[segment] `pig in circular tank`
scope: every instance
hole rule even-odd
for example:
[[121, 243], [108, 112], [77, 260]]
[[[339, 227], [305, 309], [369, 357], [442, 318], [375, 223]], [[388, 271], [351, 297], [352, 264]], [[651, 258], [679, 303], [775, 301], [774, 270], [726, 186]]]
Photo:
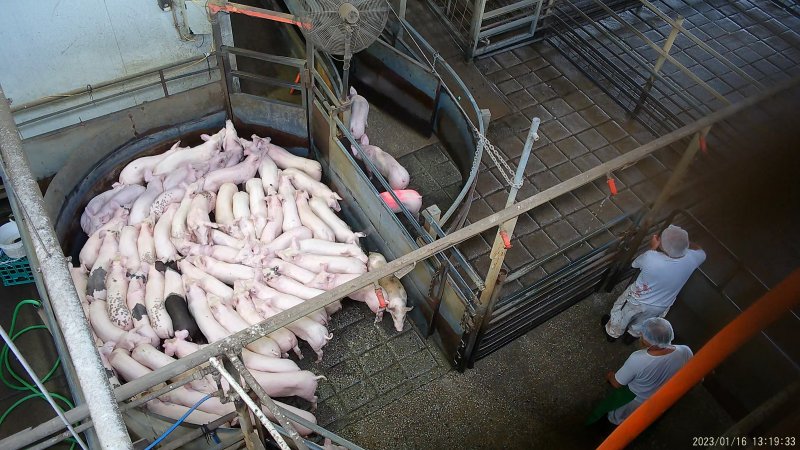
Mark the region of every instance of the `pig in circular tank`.
[[[78, 255], [88, 237], [81, 228], [80, 217], [88, 202], [94, 197], [111, 188], [118, 180], [121, 171], [128, 163], [138, 158], [163, 153], [179, 141], [181, 146], [196, 146], [203, 142], [201, 135], [206, 134], [211, 135], [225, 127], [224, 116], [214, 115], [202, 119], [170, 128], [157, 131], [129, 142], [110, 151], [96, 163], [88, 167], [79, 165], [71, 169], [71, 178], [77, 180], [72, 183], [68, 181], [59, 183], [59, 190], [63, 195], [53, 194], [49, 188], [44, 198], [49, 211], [56, 211], [54, 227], [58, 238], [64, 252], [77, 265]], [[308, 149], [307, 139], [261, 125], [234, 121], [238, 134], [243, 137], [249, 137], [254, 134], [264, 137], [268, 136], [275, 143], [298, 155], [306, 156]], [[65, 167], [82, 159], [83, 155], [73, 155]], [[64, 175], [60, 171], [52, 183], [60, 182], [59, 177]]]
[[[90, 162], [86, 155], [74, 154], [65, 165], [65, 169], [55, 177], [45, 197], [45, 203], [52, 216], [55, 211], [54, 228], [66, 256], [70, 257], [74, 265], [78, 265], [78, 256], [88, 237], [81, 227], [80, 216], [91, 199], [112, 187], [118, 180], [121, 171], [128, 163], [138, 158], [163, 153], [180, 140], [182, 146], [196, 146], [203, 142], [201, 135], [215, 133], [225, 126], [225, 115], [218, 113], [173, 127], [157, 130], [112, 149], [94, 149], [98, 152], [106, 152], [95, 162]], [[259, 124], [246, 123], [234, 120], [236, 130], [241, 137], [249, 137], [254, 134], [264, 137], [269, 136], [273, 142], [296, 154], [306, 156], [308, 143], [305, 138]], [[175, 420], [160, 416], [141, 407], [137, 409], [129, 409], [123, 413], [126, 423], [132, 435], [152, 440], [158, 436], [155, 430], [168, 428]], [[221, 428], [216, 431], [222, 440], [240, 435], [239, 429]], [[206, 448], [207, 444], [201, 439], [181, 448]], [[181, 428], [187, 431], [197, 426], [185, 423]]]

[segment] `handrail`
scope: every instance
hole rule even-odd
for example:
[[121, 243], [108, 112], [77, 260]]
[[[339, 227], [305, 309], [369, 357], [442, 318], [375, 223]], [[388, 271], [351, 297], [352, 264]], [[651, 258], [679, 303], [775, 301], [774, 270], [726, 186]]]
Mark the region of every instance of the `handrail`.
[[[800, 77], [795, 77], [768, 90], [721, 109], [697, 121], [647, 143], [629, 152], [597, 166], [448, 235], [421, 247], [388, 263], [383, 267], [362, 275], [301, 304], [205, 347], [179, 360], [117, 388], [114, 392], [117, 401], [124, 401], [191, 368], [205, 363], [209, 357], [235, 350], [257, 339], [377, 281], [382, 278], [413, 266], [417, 263], [533, 209], [557, 197], [606, 176], [609, 171], [614, 171], [647, 157], [654, 152], [694, 134], [719, 121], [724, 120], [750, 107], [766, 100], [786, 90], [800, 85]], [[30, 429], [19, 432], [0, 441], [0, 448], [19, 448], [65, 428], [57, 417]], [[72, 422], [82, 420], [88, 416], [88, 408], [84, 404], [65, 412], [65, 416]]]
[[213, 51], [205, 54], [202, 58], [195, 57], [186, 59], [144, 71], [92, 85], [87, 85], [86, 87], [75, 89], [58, 94], [43, 97], [39, 99], [16, 106], [11, 109], [12, 113], [16, 113], [46, 105], [60, 102], [78, 95], [83, 95], [92, 94], [99, 90], [105, 89], [115, 85], [122, 84], [150, 75], [154, 75], [160, 72], [180, 68], [184, 66], [189, 67], [200, 62], [208, 59], [216, 55]]
[[[422, 44], [433, 56], [434, 61], [431, 67], [434, 74], [441, 80], [441, 85], [445, 90], [455, 101], [455, 103], [473, 127], [481, 135], [485, 135], [486, 131], [480, 111], [480, 109], [466, 86], [451, 66], [443, 59], [438, 57], [438, 52], [430, 46], [424, 38], [404, 19], [397, 17], [400, 24], [409, 34], [416, 45]], [[476, 149], [472, 168], [468, 177], [464, 182], [464, 186], [448, 209], [442, 216], [440, 220], [442, 226], [448, 222], [465, 198], [470, 186], [474, 183], [477, 178], [480, 160], [482, 157], [482, 148], [479, 139], [479, 143]], [[460, 97], [455, 95], [436, 70], [436, 63], [440, 63], [445, 70], [454, 79], [456, 83], [466, 95], [470, 105], [474, 108], [476, 125], [458, 101]], [[412, 48], [403, 42], [410, 49]]]
[[[93, 99], [89, 101], [70, 106], [66, 108], [56, 110], [46, 114], [32, 118], [28, 120], [17, 123], [17, 127], [21, 127], [69, 112], [77, 110], [91, 105], [95, 105], [102, 102], [149, 88], [160, 85], [166, 86], [166, 83], [208, 72], [208, 69], [203, 69], [182, 74], [167, 78], [163, 78], [157, 81], [135, 86], [109, 95], [101, 98]], [[212, 80], [206, 85], [215, 81]], [[91, 92], [86, 93], [91, 95]]]

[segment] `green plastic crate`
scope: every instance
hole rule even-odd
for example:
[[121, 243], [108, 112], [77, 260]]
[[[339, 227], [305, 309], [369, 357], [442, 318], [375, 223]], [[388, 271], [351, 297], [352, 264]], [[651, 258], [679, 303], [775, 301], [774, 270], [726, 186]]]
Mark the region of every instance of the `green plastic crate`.
[[0, 277], [2, 280], [4, 286], [9, 286], [27, 284], [33, 282], [34, 279], [27, 257], [25, 257], [18, 259], [11, 259], [4, 252], [0, 256]]

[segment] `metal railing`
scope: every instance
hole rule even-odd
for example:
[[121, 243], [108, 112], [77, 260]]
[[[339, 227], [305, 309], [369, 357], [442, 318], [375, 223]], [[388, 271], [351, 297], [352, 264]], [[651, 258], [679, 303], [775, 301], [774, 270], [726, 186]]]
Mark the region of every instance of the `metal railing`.
[[[548, 19], [553, 12], [553, 8], [562, 0], [427, 0], [427, 4], [445, 25], [456, 40], [468, 59], [483, 57], [528, 43], [547, 34], [553, 25]], [[580, 0], [580, 9], [591, 17], [597, 18], [607, 15], [605, 11], [588, 1]], [[607, 3], [616, 11], [624, 10], [637, 4], [635, 0], [612, 0]]]
[[[644, 238], [675, 220], [680, 211], [675, 211], [663, 218], [655, 218], [685, 173], [697, 150], [699, 140], [704, 139], [705, 134], [697, 134], [689, 143], [683, 157], [656, 201], [636, 214], [620, 216], [586, 236], [577, 239], [544, 257], [528, 264], [508, 275], [504, 282], [514, 281], [533, 271], [570, 250], [586, 244], [592, 237], [605, 232], [627, 219], [633, 219], [633, 225], [620, 236], [611, 239], [520, 291], [481, 306], [484, 316], [478, 323], [479, 334], [475, 350], [469, 357], [470, 366], [478, 359], [485, 357], [554, 316], [593, 292], [610, 288], [633, 275], [635, 271], [629, 266], [634, 254], [641, 253], [647, 244]], [[766, 93], [705, 117], [694, 124], [707, 131], [712, 125], [724, 121], [730, 114], [719, 114], [726, 110], [740, 110], [744, 104], [756, 104]], [[667, 147], [679, 141], [673, 132], [653, 141], [647, 145], [660, 141], [659, 146]], [[687, 184], [684, 189], [692, 187]]]
[[[40, 99], [15, 106], [10, 110], [16, 115], [32, 113], [44, 109], [57, 108], [45, 113], [20, 121], [16, 123], [18, 128], [23, 128], [39, 122], [88, 107], [93, 107], [108, 101], [160, 86], [165, 97], [202, 85], [213, 83], [219, 81], [213, 77], [218, 73], [216, 66], [212, 64], [214, 53], [210, 53], [200, 57], [188, 58], [183, 60], [123, 77], [49, 96]], [[184, 86], [180, 89], [170, 88], [170, 83], [194, 77], [206, 73], [209, 79], [199, 84]], [[205, 63], [205, 68], [182, 72], [201, 63]], [[74, 104], [77, 100], [87, 97], [91, 99]], [[61, 103], [74, 103], [67, 106], [56, 108]]]

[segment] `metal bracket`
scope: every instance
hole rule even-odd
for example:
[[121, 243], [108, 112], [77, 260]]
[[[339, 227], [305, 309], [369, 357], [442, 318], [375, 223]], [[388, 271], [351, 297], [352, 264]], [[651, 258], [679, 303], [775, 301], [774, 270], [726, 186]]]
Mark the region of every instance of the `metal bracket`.
[[338, 107], [331, 107], [329, 111], [332, 113], [337, 113], [342, 112], [348, 109], [349, 109], [352, 104], [352, 100], [347, 100], [339, 105]]

